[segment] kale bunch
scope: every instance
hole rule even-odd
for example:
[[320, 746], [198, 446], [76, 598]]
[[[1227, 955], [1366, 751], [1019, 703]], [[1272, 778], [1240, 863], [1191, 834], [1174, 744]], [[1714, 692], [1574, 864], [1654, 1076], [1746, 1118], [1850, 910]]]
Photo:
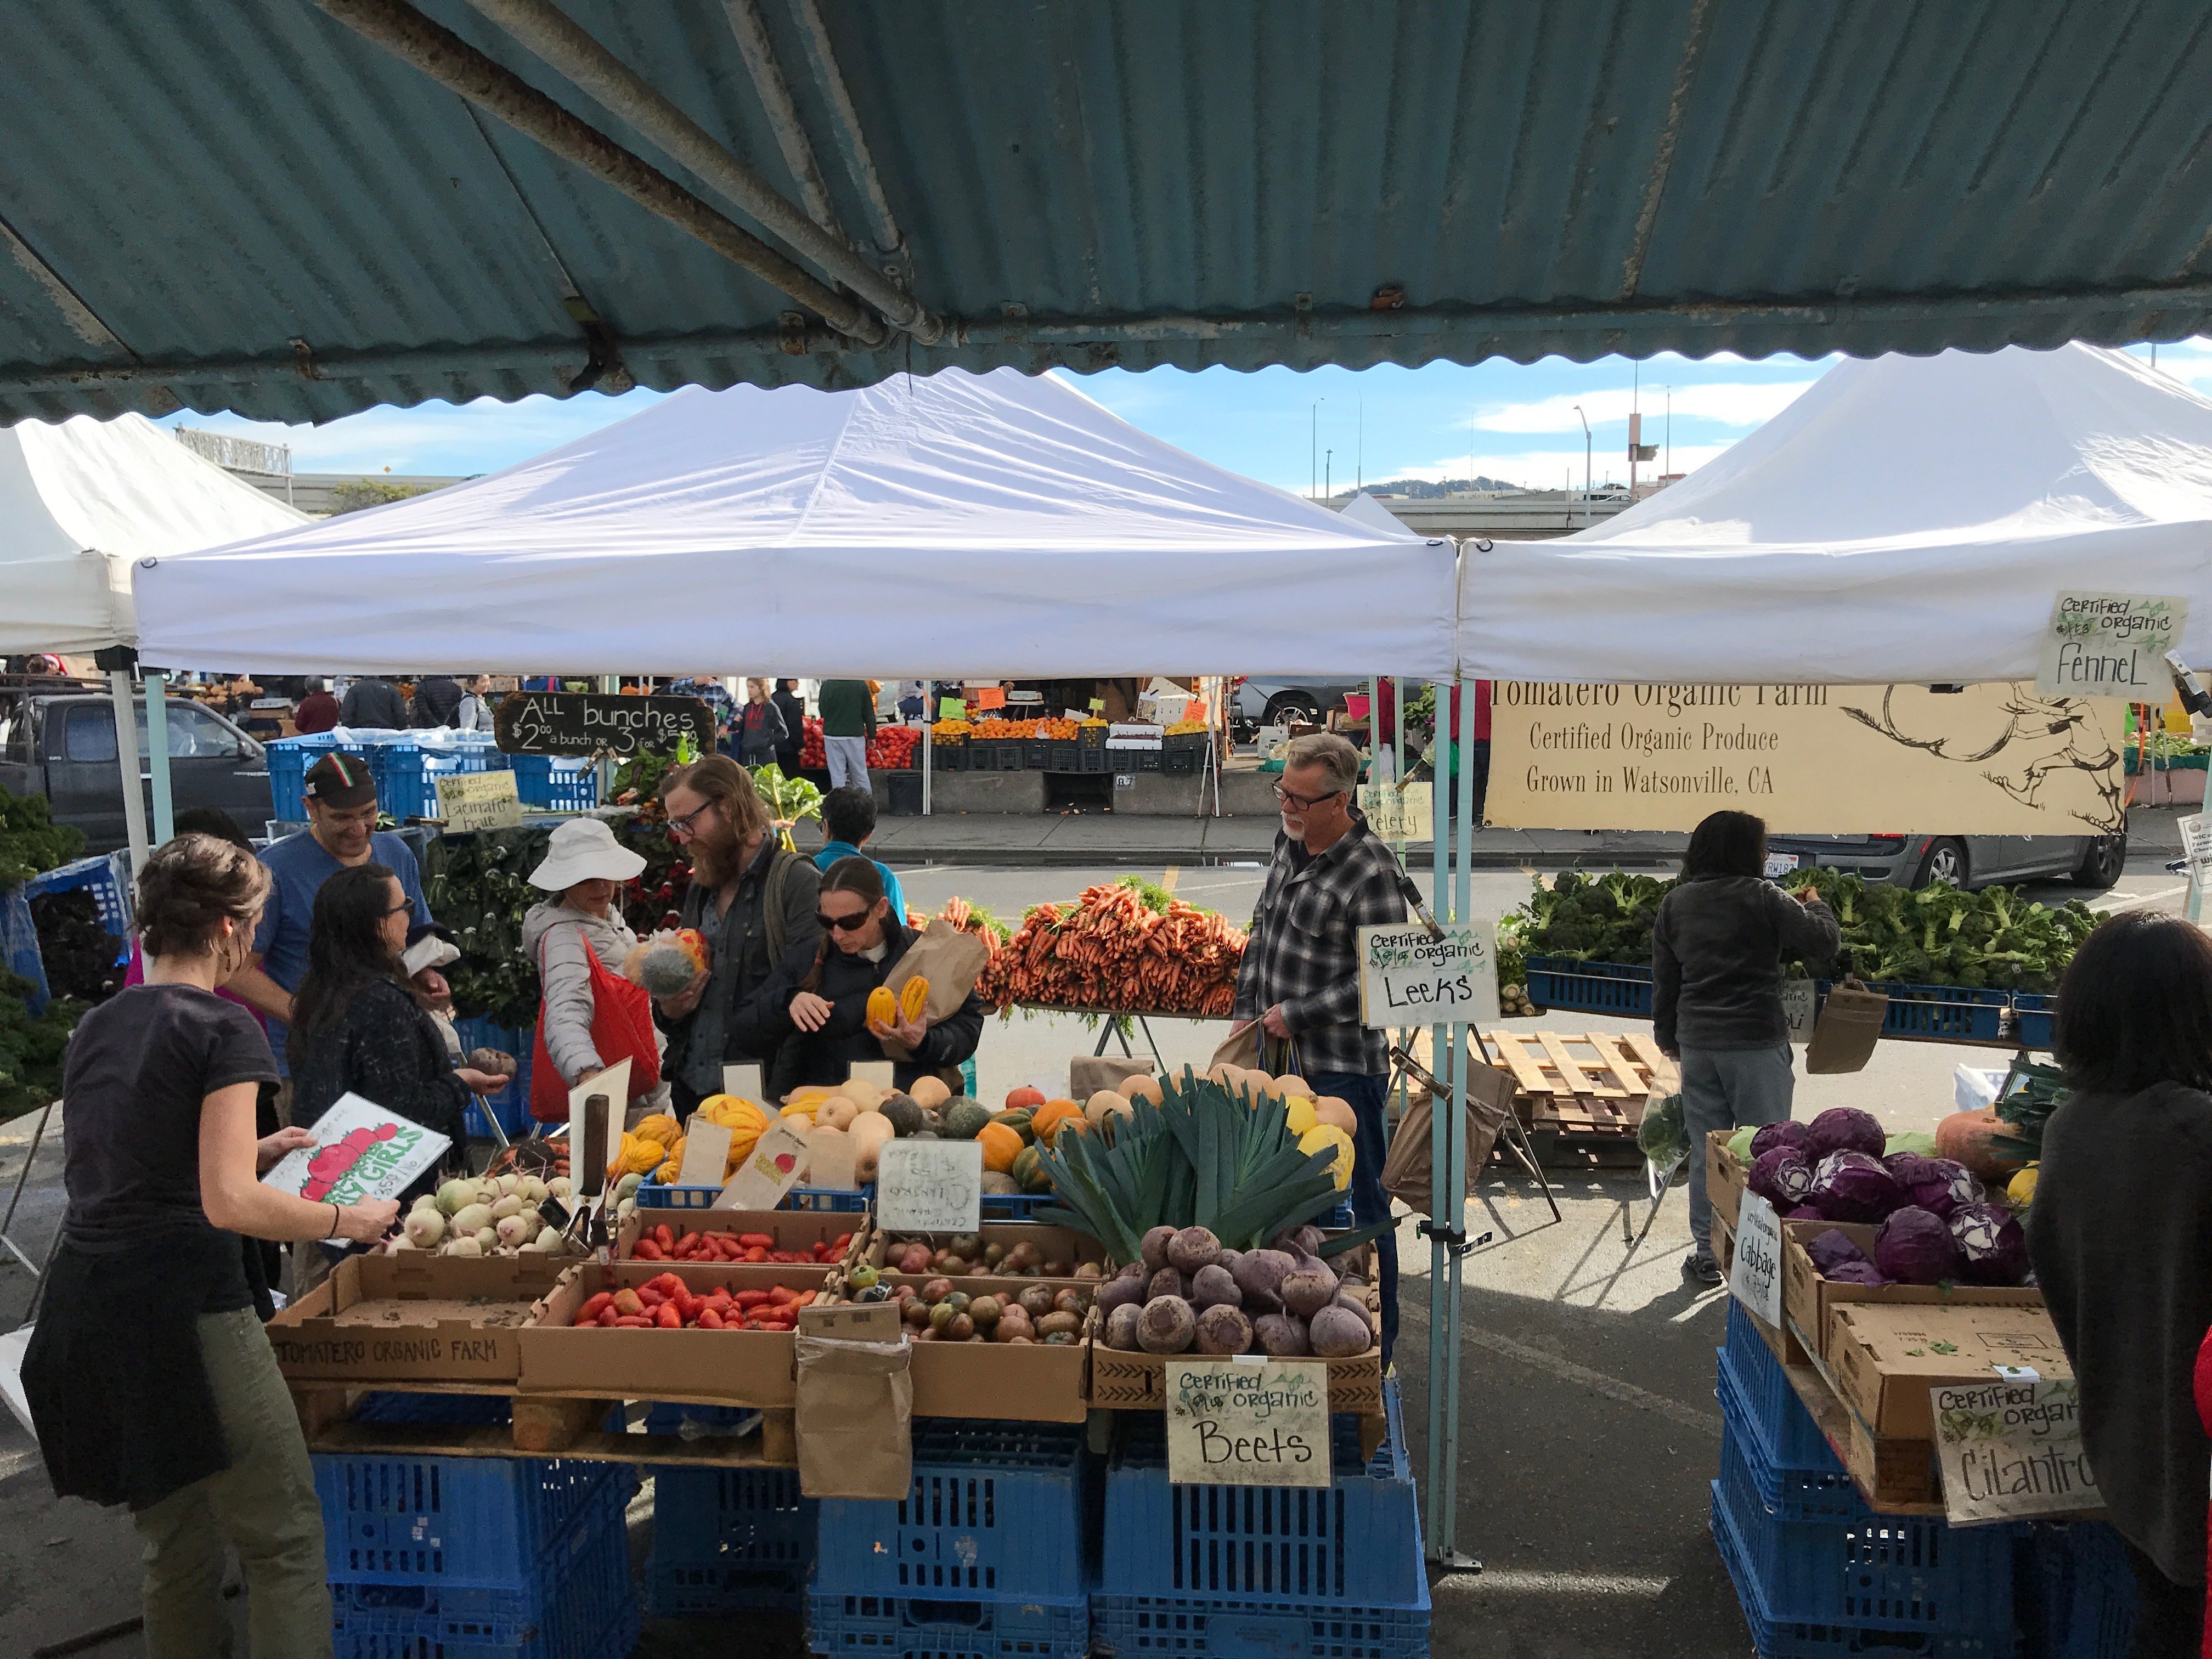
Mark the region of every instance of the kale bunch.
[[24, 999], [34, 990], [32, 982], [15, 974], [0, 971], [0, 1120], [43, 1106], [60, 1096], [63, 1058], [70, 1033], [84, 1011], [84, 1006], [64, 996], [52, 999], [41, 1016], [31, 1017]]
[[43, 795], [15, 795], [0, 786], [0, 887], [15, 885], [36, 875], [73, 861], [83, 854], [83, 835], [75, 827], [53, 823], [49, 802]]

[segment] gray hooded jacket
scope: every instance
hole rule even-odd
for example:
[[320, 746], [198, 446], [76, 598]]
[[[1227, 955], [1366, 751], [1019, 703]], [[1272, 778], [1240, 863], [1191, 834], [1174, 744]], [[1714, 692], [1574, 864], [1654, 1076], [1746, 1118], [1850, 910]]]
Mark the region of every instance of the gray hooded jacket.
[[554, 900], [535, 904], [525, 917], [521, 935], [524, 949], [538, 969], [542, 989], [541, 1028], [548, 1054], [567, 1085], [601, 1069], [603, 1063], [591, 1037], [594, 1008], [586, 949], [594, 951], [608, 970], [619, 975], [626, 956], [640, 941], [616, 913], [602, 919], [574, 910]]

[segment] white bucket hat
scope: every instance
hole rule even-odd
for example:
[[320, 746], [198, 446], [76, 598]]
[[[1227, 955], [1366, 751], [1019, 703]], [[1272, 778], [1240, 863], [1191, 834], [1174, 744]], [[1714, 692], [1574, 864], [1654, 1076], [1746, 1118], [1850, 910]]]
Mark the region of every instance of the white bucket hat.
[[534, 887], [556, 893], [582, 881], [603, 878], [623, 884], [641, 872], [647, 862], [641, 855], [619, 846], [606, 823], [591, 817], [568, 819], [553, 830], [545, 860], [527, 878]]

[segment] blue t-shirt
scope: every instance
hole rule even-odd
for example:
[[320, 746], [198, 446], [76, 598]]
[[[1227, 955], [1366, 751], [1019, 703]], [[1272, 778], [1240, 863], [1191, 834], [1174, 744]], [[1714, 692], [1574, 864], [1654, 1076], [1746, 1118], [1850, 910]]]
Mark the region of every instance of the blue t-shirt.
[[[325, 881], [345, 867], [306, 830], [271, 842], [258, 856], [271, 873], [271, 884], [254, 943], [264, 972], [288, 993], [297, 991], [307, 968], [311, 921], [315, 896]], [[378, 832], [372, 835], [368, 860], [392, 870], [412, 906], [416, 924], [428, 924], [433, 920], [422, 896], [418, 866], [410, 848], [397, 833]], [[281, 1060], [289, 1044], [289, 1026], [285, 1026], [276, 1044]]]
[[[907, 911], [902, 887], [897, 878], [889, 866], [872, 860], [880, 873], [886, 897], [890, 902], [891, 917], [902, 926], [906, 925]], [[838, 860], [847, 857], [865, 856], [859, 848], [843, 841], [834, 841], [827, 843], [814, 857], [813, 861], [819, 871], [825, 872]]]

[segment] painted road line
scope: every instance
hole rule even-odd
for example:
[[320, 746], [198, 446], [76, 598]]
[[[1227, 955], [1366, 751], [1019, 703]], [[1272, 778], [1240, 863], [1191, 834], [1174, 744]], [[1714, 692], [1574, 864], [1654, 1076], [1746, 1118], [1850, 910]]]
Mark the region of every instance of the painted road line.
[[[1470, 1328], [1462, 1322], [1462, 1334], [1463, 1342], [1577, 1384], [1610, 1399], [1654, 1413], [1683, 1425], [1717, 1434], [1723, 1425], [1718, 1413], [1700, 1410], [1540, 1349], [1492, 1333]], [[1401, 1302], [1401, 1323], [1416, 1323], [1428, 1329], [1428, 1319]]]
[[1563, 1596], [1626, 1596], [1655, 1598], [1663, 1594], [1674, 1580], [1668, 1577], [1505, 1568], [1485, 1570], [1478, 1574], [1449, 1574], [1429, 1587], [1434, 1599], [1490, 1593]]

